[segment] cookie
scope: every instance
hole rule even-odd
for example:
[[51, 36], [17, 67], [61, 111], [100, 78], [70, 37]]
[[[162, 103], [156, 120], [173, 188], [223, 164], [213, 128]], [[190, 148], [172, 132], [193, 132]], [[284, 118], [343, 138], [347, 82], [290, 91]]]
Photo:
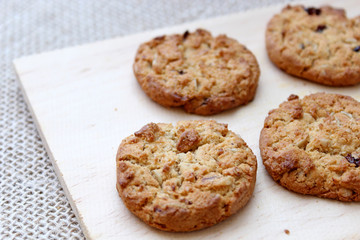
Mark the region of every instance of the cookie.
[[348, 96], [324, 93], [317, 93], [306, 96], [301, 100], [295, 95], [291, 95], [286, 102], [280, 104], [279, 108], [270, 111], [264, 123], [260, 138], [260, 147], [262, 159], [267, 171], [275, 181], [284, 187], [295, 192], [344, 201], [360, 201], [360, 103]]
[[283, 9], [280, 14], [275, 15], [268, 24], [266, 31], [266, 46], [269, 57], [273, 63], [286, 72], [290, 74], [322, 84], [332, 86], [346, 86], [356, 84], [360, 82], [360, 16], [352, 19], [348, 19], [343, 9], [336, 9], [329, 6], [323, 6], [319, 8], [306, 8], [303, 6], [298, 5], [296, 6], [288, 6]]
[[166, 231], [181, 232], [197, 230], [213, 225], [225, 219], [235, 213], [245, 205], [252, 195], [255, 185], [257, 165], [256, 157], [241, 138], [227, 128], [227, 125], [208, 120], [198, 121], [180, 121], [176, 125], [160, 123], [149, 123], [132, 135], [124, 139], [119, 147], [116, 159], [117, 165], [117, 190], [124, 203], [129, 210], [150, 226]]
[[249, 102], [254, 98], [258, 82], [260, 71], [257, 61], [253, 54], [244, 46], [240, 44], [235, 40], [230, 38], [225, 35], [221, 35], [214, 37], [207, 31], [202, 29], [198, 29], [190, 34], [187, 30], [184, 34], [179, 34], [157, 37], [152, 40], [141, 45], [137, 51], [133, 68], [137, 80], [144, 91], [151, 99], [160, 104], [167, 107], [183, 107], [186, 112], [202, 115], [209, 115], [218, 113], [223, 111]]

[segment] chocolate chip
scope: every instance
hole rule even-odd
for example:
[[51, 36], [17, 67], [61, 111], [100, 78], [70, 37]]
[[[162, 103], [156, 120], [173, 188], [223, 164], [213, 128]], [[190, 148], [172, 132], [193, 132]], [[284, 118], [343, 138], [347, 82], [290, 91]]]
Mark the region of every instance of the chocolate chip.
[[315, 31], [319, 33], [323, 32], [327, 27], [326, 25], [318, 25], [316, 30]]
[[155, 206], [154, 208], [154, 212], [156, 212], [161, 213], [162, 211], [159, 207]]
[[181, 201], [179, 202], [182, 202], [188, 205], [192, 205], [193, 203], [193, 202], [187, 199], [183, 198], [179, 200]]
[[358, 46], [356, 46], [353, 50], [353, 51], [358, 52], [360, 51], [360, 45]]
[[360, 158], [356, 158], [354, 157], [350, 154], [349, 153], [346, 157], [345, 155], [346, 160], [350, 163], [356, 164], [355, 165], [356, 168], [360, 166]]
[[182, 70], [178, 70], [177, 72], [181, 75], [183, 75], [185, 72]]
[[321, 9], [316, 8], [312, 7], [308, 8], [305, 8], [305, 11], [310, 15], [320, 15], [321, 13]]
[[305, 45], [302, 43], [300, 45], [299, 43], [299, 47], [302, 49], [305, 49]]
[[205, 98], [201, 104], [201, 106], [206, 105], [209, 103], [210, 99], [211, 98]]
[[184, 40], [188, 37], [189, 33], [188, 29], [186, 32], [185, 30], [185, 33], [183, 35], [183, 40]]

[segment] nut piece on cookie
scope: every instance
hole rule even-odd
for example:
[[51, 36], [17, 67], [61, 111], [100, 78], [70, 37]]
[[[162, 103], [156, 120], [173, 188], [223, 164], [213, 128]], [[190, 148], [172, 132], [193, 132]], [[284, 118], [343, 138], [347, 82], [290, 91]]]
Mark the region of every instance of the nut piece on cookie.
[[351, 19], [347, 18], [345, 11], [342, 9], [337, 9], [330, 6], [323, 6], [319, 8], [309, 7], [305, 7], [301, 5], [292, 6], [288, 5], [280, 13], [275, 15], [268, 23], [266, 31], [266, 46], [269, 58], [275, 65], [289, 74], [322, 84], [332, 86], [346, 86], [358, 84], [360, 81], [360, 16]]
[[146, 125], [134, 134], [124, 139], [120, 145], [116, 156], [117, 176], [117, 188], [119, 195], [128, 209], [146, 223], [151, 226], [165, 231], [182, 232], [197, 230], [211, 226], [234, 214], [248, 202], [252, 195], [255, 185], [257, 165], [256, 157], [241, 138], [228, 129], [227, 125], [208, 120], [197, 121], [181, 121], [176, 124], [152, 123]]
[[335, 94], [317, 93], [306, 96], [301, 100], [297, 95], [292, 95], [276, 109], [270, 111], [260, 135], [260, 148], [262, 159], [266, 169], [273, 179], [284, 187], [295, 192], [344, 201], [360, 201], [360, 103], [351, 97]]
[[255, 56], [244, 46], [235, 40], [224, 35], [213, 37], [207, 30], [197, 29], [196, 31], [157, 37], [140, 45], [137, 51], [133, 68], [135, 76], [143, 90], [152, 100], [166, 107], [183, 107], [186, 112], [202, 115], [209, 115], [218, 113], [247, 103], [254, 98], [260, 73], [259, 67]]
[[186, 152], [192, 149], [197, 146], [197, 142], [198, 143], [200, 139], [200, 135], [198, 134], [196, 130], [192, 129], [190, 130], [188, 130], [182, 133], [177, 144], [177, 150], [179, 150], [181, 152]]

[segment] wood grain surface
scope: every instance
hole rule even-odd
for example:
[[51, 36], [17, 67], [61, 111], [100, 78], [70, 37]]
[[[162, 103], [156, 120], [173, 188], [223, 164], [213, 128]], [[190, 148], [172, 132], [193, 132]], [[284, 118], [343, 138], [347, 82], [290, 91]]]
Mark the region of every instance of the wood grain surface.
[[[181, 25], [177, 26], [55, 51], [14, 60], [15, 67], [23, 92], [55, 169], [88, 239], [271, 239], [360, 239], [360, 232], [358, 228], [360, 207], [359, 203], [345, 203], [292, 193], [273, 182], [263, 167], [258, 147], [259, 134], [268, 111], [276, 107], [292, 93], [301, 96], [320, 91], [347, 94], [360, 101], [360, 86], [341, 88], [327, 87], [289, 76], [273, 66], [266, 54], [264, 41], [265, 27], [272, 15], [280, 11], [283, 6], [276, 6], [268, 8], [260, 9]], [[258, 164], [257, 181], [254, 195], [246, 207], [226, 221], [207, 229], [190, 233], [170, 233], [159, 231], [149, 227], [139, 220], [127, 210], [118, 196], [115, 187], [115, 155], [121, 140], [149, 122], [175, 122], [187, 119], [212, 119], [229, 124], [229, 128], [239, 134], [248, 144], [257, 156]], [[180, 109], [167, 109], [153, 102], [142, 92], [133, 75], [132, 66], [136, 50], [139, 44], [155, 36], [194, 30], [200, 27], [210, 30], [214, 35], [224, 33], [244, 44], [254, 53], [260, 63], [261, 75], [255, 100], [249, 104], [211, 117], [202, 117], [185, 113]], [[330, 1], [320, 0], [307, 5], [318, 6], [325, 3], [345, 8], [349, 16], [353, 17], [360, 14], [360, 5], [358, 0]]]

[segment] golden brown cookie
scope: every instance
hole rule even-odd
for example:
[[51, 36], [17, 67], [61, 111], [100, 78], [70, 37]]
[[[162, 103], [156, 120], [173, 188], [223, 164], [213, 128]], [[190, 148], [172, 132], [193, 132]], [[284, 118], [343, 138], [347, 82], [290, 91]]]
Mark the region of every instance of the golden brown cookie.
[[260, 72], [258, 64], [253, 54], [244, 46], [240, 44], [235, 40], [230, 38], [225, 35], [220, 35], [214, 38], [207, 30], [199, 29], [192, 33], [187, 31], [183, 34], [177, 34], [158, 37], [148, 42], [141, 44], [137, 52], [133, 68], [135, 75], [144, 92], [154, 101], [164, 106], [171, 107], [184, 107], [185, 111], [201, 115], [208, 115], [218, 113], [231, 108], [247, 103], [253, 99], [256, 91]]
[[306, 8], [300, 5], [295, 6], [287, 6], [278, 14], [273, 17], [268, 24], [266, 32], [266, 46], [268, 54], [273, 63], [286, 72], [293, 75], [326, 85], [335, 86], [342, 86], [353, 85], [360, 82], [360, 16], [352, 19], [348, 19], [343, 9], [336, 9], [329, 6], [323, 6], [319, 8]]
[[176, 125], [160, 123], [149, 123], [132, 135], [124, 139], [119, 147], [116, 159], [117, 167], [117, 189], [120, 196], [129, 210], [150, 226], [166, 231], [182, 232], [196, 230], [211, 226], [225, 219], [236, 212], [246, 204], [252, 195], [255, 185], [257, 165], [256, 157], [241, 138], [227, 128], [227, 124], [222, 124], [208, 120], [201, 121], [180, 121]]
[[270, 111], [262, 129], [260, 139], [260, 147], [262, 159], [266, 169], [275, 181], [286, 188], [295, 192], [344, 201], [360, 201], [360, 103], [351, 97], [336, 94], [316, 93], [300, 99], [296, 95], [292, 95], [276, 109]]

